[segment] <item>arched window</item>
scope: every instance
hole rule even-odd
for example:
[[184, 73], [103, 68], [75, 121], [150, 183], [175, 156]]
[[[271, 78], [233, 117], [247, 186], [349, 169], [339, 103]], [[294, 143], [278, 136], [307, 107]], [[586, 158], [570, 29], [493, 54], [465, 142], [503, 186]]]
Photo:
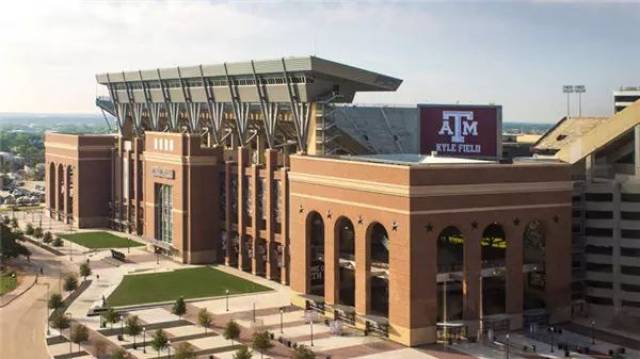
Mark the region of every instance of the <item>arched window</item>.
[[324, 233], [324, 223], [322, 217], [315, 211], [309, 213], [306, 223], [307, 232], [309, 247], [308, 255], [310, 256], [309, 261], [310, 291], [312, 295], [324, 296], [324, 270], [325, 266], [324, 257], [324, 244], [325, 240]]
[[461, 231], [456, 226], [449, 226], [440, 232], [437, 241], [437, 247], [438, 253], [437, 257], [438, 261], [438, 272], [441, 273], [458, 271], [462, 270], [464, 254], [464, 239]]

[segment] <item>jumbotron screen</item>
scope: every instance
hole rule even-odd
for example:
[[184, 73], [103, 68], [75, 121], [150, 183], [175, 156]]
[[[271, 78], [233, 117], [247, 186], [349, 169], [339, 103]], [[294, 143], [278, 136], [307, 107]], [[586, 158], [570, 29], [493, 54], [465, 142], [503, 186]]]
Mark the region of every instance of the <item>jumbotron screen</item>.
[[422, 154], [429, 154], [434, 151], [441, 155], [456, 157], [471, 157], [499, 159], [501, 154], [501, 106], [465, 105], [419, 105], [420, 143], [420, 150]]

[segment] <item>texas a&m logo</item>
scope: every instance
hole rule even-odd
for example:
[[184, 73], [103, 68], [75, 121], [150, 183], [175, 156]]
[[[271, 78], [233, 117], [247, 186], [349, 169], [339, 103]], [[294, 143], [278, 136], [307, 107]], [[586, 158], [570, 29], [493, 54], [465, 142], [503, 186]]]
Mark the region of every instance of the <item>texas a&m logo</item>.
[[437, 135], [446, 136], [450, 136], [451, 143], [436, 143], [436, 151], [447, 153], [480, 153], [482, 147], [478, 144], [465, 144], [465, 141], [468, 136], [474, 137], [478, 136], [478, 122], [474, 118], [474, 113], [471, 111], [442, 111], [442, 124]]

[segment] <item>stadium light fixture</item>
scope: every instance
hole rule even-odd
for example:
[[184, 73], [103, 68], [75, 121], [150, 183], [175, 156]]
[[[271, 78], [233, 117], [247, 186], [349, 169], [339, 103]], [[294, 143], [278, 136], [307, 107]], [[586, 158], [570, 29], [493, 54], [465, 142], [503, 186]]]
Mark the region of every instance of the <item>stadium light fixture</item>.
[[580, 118], [582, 114], [581, 111], [581, 95], [586, 92], [586, 87], [583, 85], [575, 85], [574, 88], [574, 92], [578, 94], [579, 105], [578, 110], [579, 116]]
[[575, 92], [574, 86], [572, 85], [563, 85], [562, 89], [563, 91], [563, 93], [567, 94], [567, 117], [571, 116], [570, 115], [570, 94]]

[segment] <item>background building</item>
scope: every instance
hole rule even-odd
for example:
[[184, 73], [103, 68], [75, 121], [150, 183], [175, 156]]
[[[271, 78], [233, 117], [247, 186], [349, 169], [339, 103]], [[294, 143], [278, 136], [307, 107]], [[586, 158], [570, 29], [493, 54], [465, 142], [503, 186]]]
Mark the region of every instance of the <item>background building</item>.
[[614, 99], [614, 112], [618, 112], [622, 110], [636, 101], [640, 99], [640, 87], [622, 86], [618, 91], [614, 91], [613, 95]]

